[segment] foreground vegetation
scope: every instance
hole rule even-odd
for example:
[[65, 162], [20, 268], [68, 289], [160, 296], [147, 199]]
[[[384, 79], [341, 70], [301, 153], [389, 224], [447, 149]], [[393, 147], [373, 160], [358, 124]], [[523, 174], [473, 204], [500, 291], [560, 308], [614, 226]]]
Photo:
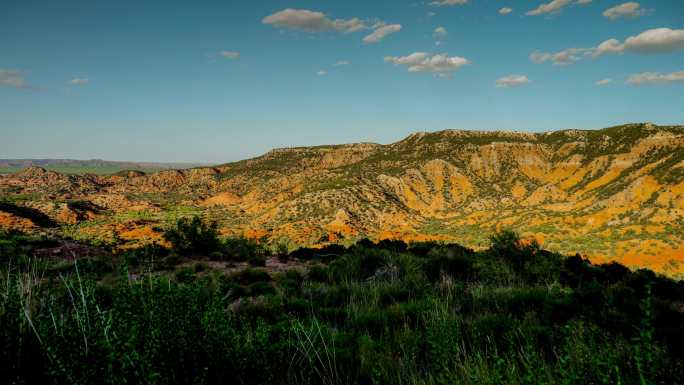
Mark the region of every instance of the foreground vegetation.
[[619, 264], [594, 265], [578, 256], [566, 257], [542, 250], [538, 244], [523, 242], [511, 231], [492, 235], [490, 249], [479, 253], [457, 245], [430, 243], [406, 244], [400, 241], [360, 242], [348, 248], [332, 245], [323, 249], [267, 250], [260, 244], [244, 239], [219, 239], [215, 228], [198, 220], [182, 220], [165, 234], [171, 249], [155, 245], [111, 256], [62, 260], [32, 258], [35, 249], [56, 246], [56, 241], [15, 234], [0, 234], [0, 383], [125, 384], [279, 384], [672, 384], [684, 382], [684, 284], [644, 270], [632, 272]]

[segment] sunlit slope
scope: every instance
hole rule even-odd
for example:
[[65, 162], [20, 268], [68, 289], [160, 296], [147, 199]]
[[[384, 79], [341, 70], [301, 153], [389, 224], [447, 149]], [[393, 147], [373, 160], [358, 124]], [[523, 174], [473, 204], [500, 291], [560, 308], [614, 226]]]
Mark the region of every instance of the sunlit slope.
[[[164, 171], [152, 174], [122, 173], [116, 176], [64, 175], [35, 168], [0, 178], [1, 195], [16, 205], [34, 208], [62, 225], [53, 231], [69, 232], [72, 236], [136, 242], [160, 239], [159, 228], [179, 216], [198, 214], [219, 222], [224, 232], [299, 245], [352, 241], [361, 237], [452, 240], [474, 247], [484, 246], [487, 236], [497, 228], [511, 228], [542, 242], [546, 248], [568, 253], [579, 252], [597, 260], [615, 259], [631, 266], [644, 266], [673, 275], [684, 274], [684, 127], [633, 124], [592, 131], [568, 130], [542, 134], [453, 130], [414, 134], [392, 145], [362, 144], [279, 149], [256, 158], [209, 168]], [[37, 230], [25, 218], [5, 210], [0, 213], [0, 223]]]

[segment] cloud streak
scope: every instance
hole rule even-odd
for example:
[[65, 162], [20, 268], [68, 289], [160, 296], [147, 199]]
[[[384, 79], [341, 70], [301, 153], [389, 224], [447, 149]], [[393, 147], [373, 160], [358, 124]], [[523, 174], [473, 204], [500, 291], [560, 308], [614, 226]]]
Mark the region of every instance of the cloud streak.
[[335, 31], [343, 33], [349, 33], [358, 31], [367, 28], [366, 24], [358, 18], [344, 19], [331, 19], [321, 12], [302, 9], [295, 9], [289, 8], [277, 12], [262, 19], [263, 24], [271, 25], [276, 27], [303, 31], [310, 33], [314, 33], [330, 31]]
[[408, 72], [422, 72], [431, 73], [439, 77], [446, 78], [450, 78], [455, 71], [471, 62], [463, 57], [453, 56], [451, 57], [446, 54], [441, 54], [431, 55], [425, 52], [416, 52], [409, 55], [401, 57], [387, 56], [384, 59], [385, 62], [393, 64], [396, 66], [403, 66], [407, 67]]
[[552, 0], [550, 3], [542, 4], [536, 8], [525, 13], [530, 16], [534, 16], [551, 13], [557, 13], [561, 11], [565, 7], [571, 4], [573, 0]]
[[646, 10], [640, 7], [640, 4], [636, 2], [627, 2], [608, 9], [603, 12], [603, 15], [607, 18], [611, 20], [615, 20], [621, 18], [635, 18], [646, 14]]
[[24, 74], [22, 71], [10, 69], [4, 69], [0, 68], [0, 86], [12, 87], [14, 88], [25, 89], [29, 88], [26, 83]]
[[242, 55], [238, 52], [234, 51], [221, 51], [219, 54], [223, 57], [227, 59], [237, 59]]
[[680, 71], [667, 74], [664, 74], [656, 72], [646, 72], [637, 74], [633, 74], [629, 76], [626, 82], [628, 84], [636, 86], [647, 85], [659, 85], [678, 82], [684, 82], [684, 71]]
[[508, 75], [503, 77], [496, 80], [496, 88], [506, 88], [517, 87], [525, 85], [531, 83], [531, 80], [525, 75], [514, 74]]
[[547, 62], [551, 62], [555, 65], [562, 66], [570, 65], [575, 63], [585, 56], [590, 55], [593, 51], [593, 49], [583, 48], [570, 48], [554, 53], [535, 51], [530, 55], [530, 60], [538, 64]]
[[437, 0], [439, 1], [434, 1], [430, 3], [430, 5], [437, 6], [457, 6], [464, 5], [468, 3], [468, 0]]
[[68, 83], [68, 84], [77, 86], [81, 86], [86, 85], [89, 83], [89, 79], [87, 78], [72, 78]]
[[392, 24], [388, 25], [383, 25], [377, 28], [370, 34], [366, 36], [362, 39], [364, 43], [371, 44], [378, 43], [386, 37], [392, 34], [399, 32], [403, 27], [399, 24]]

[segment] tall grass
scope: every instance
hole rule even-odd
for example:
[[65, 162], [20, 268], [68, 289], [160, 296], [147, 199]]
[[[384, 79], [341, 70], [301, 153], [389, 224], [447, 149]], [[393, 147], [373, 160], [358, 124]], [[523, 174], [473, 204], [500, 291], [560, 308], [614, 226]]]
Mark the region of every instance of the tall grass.
[[326, 384], [638, 384], [683, 383], [682, 359], [667, 343], [671, 326], [677, 326], [682, 317], [668, 306], [681, 298], [680, 286], [665, 290], [671, 284], [644, 273], [631, 273], [616, 281], [604, 281], [597, 267], [571, 261], [553, 271], [530, 271], [518, 258], [510, 266], [504, 257], [483, 253], [467, 257], [424, 255], [358, 248], [329, 263], [308, 279], [296, 271], [272, 276], [259, 269], [227, 274], [209, 271], [189, 272], [179, 281], [173, 274], [142, 268], [134, 274], [123, 264], [117, 276], [104, 280], [84, 262], [73, 262], [73, 268], [56, 270], [46, 262], [11, 258], [0, 266], [0, 383], [111, 384]]

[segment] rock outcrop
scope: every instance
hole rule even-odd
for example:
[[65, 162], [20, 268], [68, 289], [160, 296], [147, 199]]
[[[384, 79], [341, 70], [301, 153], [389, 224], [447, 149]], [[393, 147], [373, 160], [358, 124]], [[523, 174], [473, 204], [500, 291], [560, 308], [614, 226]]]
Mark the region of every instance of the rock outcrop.
[[[618, 260], [636, 266], [646, 266], [673, 275], [684, 273], [684, 127], [631, 124], [593, 131], [571, 130], [537, 134], [520, 132], [465, 131], [453, 130], [417, 133], [387, 146], [368, 143], [273, 150], [260, 157], [218, 166], [151, 173], [123, 172], [113, 176], [65, 175], [34, 167], [0, 178], [0, 194], [10, 198], [22, 197], [21, 205], [38, 210], [59, 223], [79, 223], [78, 230], [89, 236], [114, 237], [123, 225], [127, 239], [134, 239], [136, 223], [143, 223], [147, 234], [151, 227], [164, 227], [181, 215], [200, 215], [219, 223], [223, 233], [264, 237], [275, 242], [287, 241], [300, 245], [315, 245], [324, 242], [350, 242], [361, 237], [397, 237], [409, 240], [430, 239], [456, 241], [475, 248], [487, 245], [487, 236], [497, 228], [507, 227], [543, 241], [546, 248], [569, 253], [579, 252], [598, 260]], [[6, 213], [2, 223], [30, 229], [31, 225]], [[65, 211], [81, 201], [81, 213]], [[85, 201], [97, 208], [83, 211]]]

